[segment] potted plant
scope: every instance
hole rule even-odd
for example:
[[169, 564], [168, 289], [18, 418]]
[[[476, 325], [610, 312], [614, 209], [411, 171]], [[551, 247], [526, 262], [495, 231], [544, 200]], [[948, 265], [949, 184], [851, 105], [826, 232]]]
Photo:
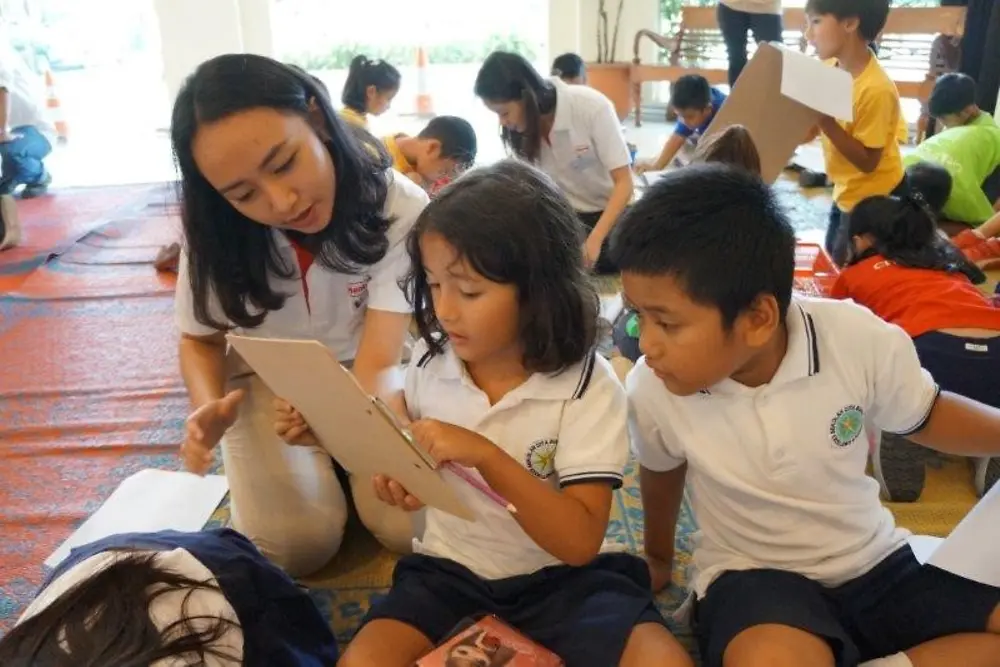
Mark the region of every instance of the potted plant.
[[620, 23], [625, 0], [618, 0], [612, 25], [609, 20], [608, 0], [598, 0], [597, 43], [597, 60], [587, 64], [588, 84], [606, 95], [613, 103], [620, 119], [624, 120], [628, 115], [631, 103], [630, 63], [616, 61]]

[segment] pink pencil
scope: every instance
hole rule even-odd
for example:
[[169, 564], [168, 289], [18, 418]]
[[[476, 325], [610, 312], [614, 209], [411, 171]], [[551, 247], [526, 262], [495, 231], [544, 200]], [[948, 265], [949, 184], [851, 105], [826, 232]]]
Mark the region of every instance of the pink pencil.
[[492, 501], [513, 514], [517, 513], [516, 507], [501, 496], [486, 484], [474, 476], [464, 467], [449, 461], [441, 466], [450, 471], [483, 494]]

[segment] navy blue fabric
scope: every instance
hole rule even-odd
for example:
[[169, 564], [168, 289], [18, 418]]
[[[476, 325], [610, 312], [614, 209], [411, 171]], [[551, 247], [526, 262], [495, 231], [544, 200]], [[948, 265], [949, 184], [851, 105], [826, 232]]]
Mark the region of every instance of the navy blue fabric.
[[422, 633], [435, 644], [442, 643], [465, 619], [494, 615], [561, 657], [568, 667], [605, 667], [617, 664], [634, 626], [651, 622], [665, 625], [665, 621], [655, 607], [648, 569], [644, 561], [630, 554], [603, 554], [584, 567], [552, 566], [527, 575], [498, 580], [483, 580], [466, 568], [452, 561], [421, 555], [405, 556], [396, 566], [389, 594], [375, 604], [363, 623], [378, 619], [392, 619], [409, 625]]
[[869, 572], [836, 588], [827, 588], [799, 574], [776, 570], [728, 571], [713, 582], [695, 608], [694, 628], [698, 638], [705, 667], [722, 667], [726, 646], [743, 631], [762, 624], [777, 624], [796, 628], [825, 639], [833, 649], [837, 667], [854, 667], [860, 662], [895, 654], [940, 637], [964, 633], [982, 633], [1000, 601], [1000, 589], [983, 585], [931, 566], [922, 566], [907, 545], [885, 559]]
[[43, 585], [43, 589], [71, 567], [96, 554], [111, 550], [144, 550], [163, 551], [181, 548], [189, 552], [215, 575], [221, 590], [233, 608], [240, 622], [244, 638], [244, 665], [251, 666], [305, 667], [335, 664], [338, 657], [336, 642], [329, 625], [310, 598], [282, 571], [261, 555], [248, 539], [231, 529], [218, 529], [194, 533], [169, 531], [115, 535], [75, 549], [50, 575]]

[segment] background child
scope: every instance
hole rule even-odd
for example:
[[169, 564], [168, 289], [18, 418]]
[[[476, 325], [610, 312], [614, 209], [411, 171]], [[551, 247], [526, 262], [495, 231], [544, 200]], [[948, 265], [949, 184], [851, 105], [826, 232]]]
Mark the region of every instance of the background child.
[[782, 42], [782, 13], [781, 0], [719, 0], [717, 12], [718, 23], [726, 46], [728, 61], [728, 82], [731, 88], [735, 83], [747, 62], [747, 49], [748, 33], [752, 33], [754, 42]]
[[586, 86], [567, 85], [557, 77], [546, 81], [527, 60], [518, 54], [495, 52], [485, 60], [476, 78], [475, 93], [498, 117], [502, 126], [502, 139], [512, 153], [536, 165], [556, 182], [576, 211], [587, 237], [584, 243], [585, 261], [598, 273], [616, 273], [616, 268], [607, 261], [607, 238], [615, 223], [634, 195], [631, 154], [624, 138], [622, 127], [612, 104], [603, 94]]
[[949, 73], [941, 76], [936, 81], [928, 101], [928, 108], [931, 115], [946, 128], [951, 128], [969, 125], [996, 126], [994, 117], [980, 109], [976, 102], [976, 82], [970, 76], [960, 73]]
[[56, 136], [55, 128], [45, 114], [45, 91], [41, 78], [29, 68], [20, 54], [13, 48], [6, 31], [0, 27], [0, 159], [2, 166], [0, 173], [0, 196], [14, 194], [15, 190], [24, 185], [21, 196], [25, 198], [37, 197], [47, 192], [52, 179], [44, 164], [44, 160], [51, 152]]
[[399, 134], [383, 138], [383, 142], [392, 160], [395, 169], [426, 189], [440, 179], [453, 176], [471, 165], [475, 160], [477, 152], [477, 138], [471, 125], [463, 119], [453, 116], [438, 116], [431, 120], [425, 128], [415, 137]]
[[678, 120], [673, 133], [664, 146], [658, 158], [653, 161], [643, 161], [636, 164], [636, 172], [641, 174], [647, 171], [659, 171], [667, 168], [687, 141], [694, 145], [709, 126], [726, 99], [726, 95], [710, 85], [706, 79], [699, 75], [686, 75], [681, 77], [672, 85], [670, 104], [677, 113]]
[[340, 113], [341, 117], [350, 123], [368, 129], [368, 115], [378, 116], [387, 111], [400, 86], [401, 76], [398, 70], [391, 64], [383, 60], [369, 60], [365, 55], [358, 55], [352, 60], [342, 93], [341, 99], [343, 107]]
[[687, 484], [700, 531], [693, 558], [694, 622], [705, 667], [760, 665], [774, 667], [884, 665], [993, 665], [1000, 652], [1000, 590], [919, 563], [879, 497], [879, 484], [865, 473], [869, 452], [866, 422], [953, 454], [978, 457], [1000, 452], [1000, 411], [940, 389], [921, 365], [908, 335], [852, 302], [792, 297], [795, 234], [773, 190], [750, 172], [721, 165], [695, 165], [665, 174], [624, 217], [611, 245], [620, 266], [625, 297], [640, 312], [642, 358], [627, 378], [632, 442], [638, 461], [645, 522], [645, 548], [655, 587], [670, 581], [677, 516]]
[[[912, 338], [922, 366], [932, 374], [942, 389], [1000, 408], [1000, 310], [971, 283], [954, 248], [939, 236], [931, 209], [919, 198], [873, 197], [860, 202], [848, 220], [849, 258], [831, 292], [833, 298], [850, 298], [872, 310], [879, 317], [902, 328]], [[893, 501], [914, 501], [919, 497], [924, 481], [924, 460], [917, 449], [901, 438], [883, 437], [879, 459], [883, 479]], [[981, 496], [1000, 475], [1000, 460], [981, 459], [977, 465], [976, 486]]]
[[[951, 196], [953, 179], [950, 172], [944, 167], [928, 162], [917, 162], [907, 167], [906, 174], [913, 193], [919, 193], [935, 216], [943, 232], [961, 230], [951, 238], [952, 243], [959, 248], [968, 260], [983, 268], [987, 267], [1000, 259], [1000, 241], [997, 237], [1000, 233], [1000, 213], [992, 215], [990, 219], [973, 229], [943, 220], [942, 210]], [[969, 276], [977, 285], [985, 280], [985, 276]]]
[[587, 83], [586, 65], [582, 58], [576, 53], [564, 53], [554, 59], [552, 66], [551, 74], [560, 78], [566, 83], [578, 85], [582, 85]]
[[838, 235], [842, 217], [850, 212], [857, 203], [868, 196], [902, 192], [906, 188], [897, 135], [901, 113], [898, 92], [869, 46], [882, 30], [888, 17], [889, 0], [808, 0], [805, 9], [808, 19], [806, 38], [815, 46], [819, 59], [833, 60], [853, 77], [853, 120], [843, 124], [831, 117], [825, 117], [819, 123], [825, 157], [827, 178], [834, 184], [832, 208], [825, 243], [826, 249], [838, 264], [842, 263], [846, 243]]
[[[571, 207], [543, 174], [523, 162], [507, 161], [463, 175], [428, 206], [408, 240], [414, 268], [408, 282], [421, 339], [407, 371], [405, 395], [414, 439], [439, 462], [466, 466], [517, 509], [514, 514], [455, 476], [448, 477], [456, 492], [478, 515], [474, 523], [426, 507], [426, 527], [412, 554], [397, 563], [389, 595], [375, 604], [343, 657], [342, 666], [407, 667], [447, 636], [464, 617], [492, 613], [573, 665], [690, 666], [691, 659], [664, 626], [650, 593], [648, 573], [640, 558], [624, 553], [598, 554], [607, 529], [613, 489], [620, 484], [628, 452], [625, 396], [608, 362], [594, 353], [599, 300], [583, 269], [577, 222]], [[376, 477], [375, 485], [385, 502], [414, 510], [421, 504], [396, 482]]]
[[339, 652], [328, 624], [307, 594], [278, 568], [267, 561], [246, 538], [229, 529], [192, 533], [166, 532], [116, 535], [75, 549], [52, 573], [18, 623], [0, 642], [0, 664], [69, 667], [80, 665], [136, 665], [197, 664], [212, 667], [243, 665], [333, 665]]
[[[951, 175], [952, 183], [951, 194], [942, 210], [944, 217], [942, 227], [953, 236], [968, 227], [978, 225], [993, 216], [995, 204], [1000, 204], [1000, 128], [989, 114], [981, 112], [975, 104], [975, 82], [964, 74], [949, 74], [937, 80], [930, 99], [931, 112], [941, 119], [946, 129], [923, 141], [903, 162], [908, 166], [922, 161], [944, 166]], [[956, 226], [953, 222], [965, 223]]]

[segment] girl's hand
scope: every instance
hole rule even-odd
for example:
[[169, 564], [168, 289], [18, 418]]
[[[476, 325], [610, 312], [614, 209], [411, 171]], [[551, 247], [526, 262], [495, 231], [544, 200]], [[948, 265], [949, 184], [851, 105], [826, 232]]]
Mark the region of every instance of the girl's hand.
[[421, 509], [425, 506], [420, 500], [413, 496], [399, 483], [383, 475], [375, 475], [372, 479], [376, 494], [382, 502], [394, 506], [399, 507], [407, 511], [416, 511]]
[[651, 588], [654, 593], [657, 593], [665, 588], [671, 583], [672, 577], [672, 565], [647, 555], [645, 558], [648, 566], [651, 579]]
[[275, 414], [274, 428], [277, 435], [289, 444], [301, 446], [318, 446], [319, 443], [311, 429], [305, 421], [301, 414], [288, 403], [282, 399], [276, 398], [273, 403]]
[[409, 427], [415, 441], [421, 446], [439, 463], [453, 462], [466, 467], [479, 467], [490, 454], [496, 451], [496, 446], [491, 442], [477, 433], [461, 427], [431, 419], [423, 419], [411, 423]]
[[227, 429], [233, 425], [238, 415], [238, 408], [245, 395], [244, 390], [234, 390], [221, 399], [208, 402], [197, 409], [187, 418], [185, 425], [185, 438], [182, 444], [180, 453], [186, 470], [201, 475], [207, 472], [213, 462], [213, 451]]

